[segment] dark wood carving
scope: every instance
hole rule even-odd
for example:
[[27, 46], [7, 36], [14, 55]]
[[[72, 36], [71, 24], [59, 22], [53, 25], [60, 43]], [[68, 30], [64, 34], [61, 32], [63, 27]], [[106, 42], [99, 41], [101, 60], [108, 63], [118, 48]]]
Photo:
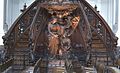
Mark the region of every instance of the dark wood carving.
[[[88, 3], [84, 0], [74, 0], [76, 1], [70, 0], [36, 0], [36, 1], [23, 11], [23, 12], [13, 24], [9, 30], [5, 35], [3, 38], [4, 42], [5, 49], [7, 49], [7, 56], [14, 58], [14, 65], [18, 65], [17, 62], [20, 61], [19, 64], [21, 65], [21, 69], [25, 68], [25, 66], [30, 65], [34, 65], [40, 58], [45, 61], [47, 66], [49, 60], [53, 59], [64, 60], [66, 63], [67, 61], [71, 62], [72, 67], [66, 67], [69, 69], [73, 68], [73, 70], [75, 65], [73, 62], [79, 63], [81, 70], [83, 70], [84, 69], [80, 66], [83, 65], [83, 66], [94, 65], [89, 63], [92, 61], [97, 62], [104, 63], [104, 65], [114, 65], [115, 60], [117, 60], [114, 53], [116, 50], [117, 42], [117, 38], [110, 28], [109, 26], [99, 13], [96, 7], [94, 8]], [[76, 73], [79, 70], [75, 69]], [[41, 69], [45, 69], [46, 71], [47, 67]], [[20, 55], [15, 55], [19, 53], [20, 53]], [[20, 59], [17, 58], [22, 58]]]

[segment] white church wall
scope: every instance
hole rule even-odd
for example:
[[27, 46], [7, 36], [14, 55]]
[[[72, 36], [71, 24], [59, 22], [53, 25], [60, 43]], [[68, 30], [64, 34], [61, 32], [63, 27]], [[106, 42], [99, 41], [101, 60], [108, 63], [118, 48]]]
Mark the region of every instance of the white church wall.
[[[116, 35], [119, 39], [118, 40], [118, 46], [120, 46], [120, 20], [118, 20], [118, 30], [116, 34]], [[119, 6], [118, 11], [119, 11], [118, 14], [119, 12], [118, 19], [120, 19], [120, 0], [119, 3], [118, 8]]]
[[5, 22], [8, 26], [9, 29], [10, 27], [13, 22], [14, 20], [15, 22], [15, 20], [19, 14], [18, 8], [19, 2], [19, 0], [8, 0], [7, 2], [7, 6], [6, 9], [7, 7], [6, 12], [6, 22]]
[[2, 36], [4, 35], [3, 26], [3, 1], [5, 0], [1, 0], [0, 3], [0, 45], [4, 45], [3, 44]]
[[3, 26], [4, 32], [8, 32], [7, 31], [18, 17], [21, 13], [20, 10], [23, 9], [24, 4], [26, 3], [27, 7], [35, 0], [4, 0], [4, 1], [6, 5], [7, 6], [3, 6], [5, 7], [4, 14], [5, 18], [4, 16], [4, 28]]

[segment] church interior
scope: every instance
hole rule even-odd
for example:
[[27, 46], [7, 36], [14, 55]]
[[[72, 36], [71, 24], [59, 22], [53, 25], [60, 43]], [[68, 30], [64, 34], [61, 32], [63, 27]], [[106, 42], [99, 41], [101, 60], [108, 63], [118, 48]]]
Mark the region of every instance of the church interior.
[[0, 36], [2, 41], [0, 44], [0, 73], [120, 73], [120, 37], [120, 20], [119, 22], [120, 16], [120, 7], [119, 3], [120, 4], [119, 0], [3, 0], [3, 23], [0, 30]]

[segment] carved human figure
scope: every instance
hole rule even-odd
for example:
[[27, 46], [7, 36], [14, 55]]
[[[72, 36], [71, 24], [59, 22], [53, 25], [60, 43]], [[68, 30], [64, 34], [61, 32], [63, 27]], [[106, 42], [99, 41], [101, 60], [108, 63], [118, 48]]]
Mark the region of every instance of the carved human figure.
[[71, 35], [78, 25], [80, 18], [79, 16], [73, 17], [69, 17], [69, 16], [65, 18], [67, 19], [56, 17], [54, 16], [50, 22], [49, 21], [48, 27], [48, 31], [50, 36], [49, 37], [49, 49], [51, 54], [56, 55], [57, 54], [62, 55], [62, 53], [67, 51], [71, 46], [70, 44], [71, 42], [69, 38], [67, 37]]

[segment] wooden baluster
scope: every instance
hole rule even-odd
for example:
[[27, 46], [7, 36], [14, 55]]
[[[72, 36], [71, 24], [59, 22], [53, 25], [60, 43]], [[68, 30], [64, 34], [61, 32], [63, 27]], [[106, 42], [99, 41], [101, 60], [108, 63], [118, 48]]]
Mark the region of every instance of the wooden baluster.
[[107, 35], [106, 32], [107, 34], [105, 27], [104, 30], [104, 41], [107, 45], [106, 40], [107, 40], [106, 37], [107, 39]]

